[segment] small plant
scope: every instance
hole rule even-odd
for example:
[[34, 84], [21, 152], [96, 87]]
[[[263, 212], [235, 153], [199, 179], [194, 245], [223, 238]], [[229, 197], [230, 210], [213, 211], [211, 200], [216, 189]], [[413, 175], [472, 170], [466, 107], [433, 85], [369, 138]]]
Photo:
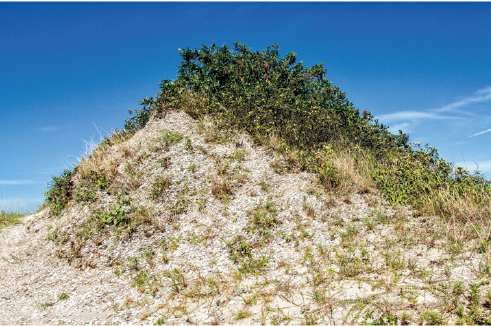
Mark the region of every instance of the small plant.
[[477, 305], [479, 304], [480, 300], [480, 284], [470, 284], [470, 300], [472, 304]]
[[319, 303], [322, 304], [326, 302], [326, 299], [324, 294], [320, 291], [316, 289], [313, 293], [313, 299]]
[[428, 321], [426, 322], [430, 325], [440, 325], [444, 324], [444, 319], [442, 315], [436, 312], [431, 312], [427, 311], [421, 316], [420, 321]]
[[238, 315], [234, 318], [237, 320], [239, 320], [247, 318], [251, 316], [252, 315], [249, 311], [245, 310], [241, 310], [236, 314]]
[[194, 164], [189, 165], [187, 169], [192, 172], [196, 172], [197, 168], [197, 165], [193, 163]]
[[223, 201], [228, 201], [232, 192], [232, 190], [227, 180], [225, 179], [215, 179], [212, 181], [211, 190], [212, 194], [215, 198], [225, 200]]
[[167, 150], [172, 146], [179, 143], [182, 139], [183, 137], [181, 133], [177, 132], [172, 132], [168, 130], [161, 130], [160, 135], [156, 137], [153, 141], [153, 143], [149, 146], [149, 150], [154, 151], [162, 150], [166, 151]]
[[184, 147], [185, 149], [190, 151], [193, 150], [192, 142], [190, 138], [186, 136], [185, 145]]
[[70, 297], [65, 293], [61, 293], [59, 296], [59, 300], [66, 300]]
[[89, 178], [91, 183], [95, 185], [97, 189], [104, 190], [108, 188], [110, 184], [110, 178], [105, 174], [105, 170], [101, 169], [100, 171], [90, 169], [89, 168], [87, 177]]
[[170, 284], [175, 293], [179, 293], [186, 288], [187, 288], [188, 284], [181, 270], [177, 268], [172, 269], [174, 270], [168, 271], [164, 271], [163, 275], [166, 277], [170, 279], [171, 284]]
[[159, 159], [158, 162], [160, 166], [160, 167], [164, 168], [164, 169], [168, 167], [170, 163], [170, 157], [164, 157], [166, 158]]
[[99, 210], [95, 212], [93, 217], [101, 229], [108, 225], [112, 224], [116, 226], [125, 221], [128, 217], [125, 211], [125, 207], [131, 206], [130, 198], [124, 198], [119, 201], [116, 204], [109, 212]]
[[93, 202], [98, 198], [94, 190], [93, 189], [88, 187], [89, 186], [85, 186], [80, 188], [75, 192], [75, 200], [78, 202]]
[[404, 311], [401, 316], [401, 324], [404, 325], [408, 325], [409, 323], [409, 321], [411, 317], [408, 313]]
[[465, 289], [464, 288], [463, 282], [459, 281], [456, 281], [454, 284], [453, 292], [457, 297], [463, 294]]
[[167, 207], [170, 213], [171, 217], [175, 217], [176, 216], [184, 213], [187, 211], [190, 201], [182, 192], [180, 192], [177, 199], [173, 201], [169, 201], [166, 207]]
[[234, 153], [230, 156], [229, 157], [230, 160], [238, 161], [240, 162], [245, 160], [245, 157], [250, 153], [244, 149], [235, 149]]
[[262, 191], [267, 192], [268, 192], [270, 187], [268, 183], [264, 180], [261, 180], [259, 184], [261, 188]]
[[253, 233], [257, 232], [266, 238], [269, 237], [271, 231], [276, 225], [280, 223], [277, 217], [277, 212], [278, 210], [273, 202], [261, 202], [256, 205], [256, 207], [248, 212], [250, 218], [250, 222], [253, 226], [249, 228]]
[[163, 193], [171, 184], [171, 176], [159, 176], [154, 179], [154, 181], [150, 184], [152, 184], [150, 192], [150, 197], [151, 199], [156, 200], [161, 197]]
[[312, 218], [316, 217], [315, 216], [315, 211], [313, 207], [304, 200], [303, 207], [303, 209], [307, 215], [308, 216]]

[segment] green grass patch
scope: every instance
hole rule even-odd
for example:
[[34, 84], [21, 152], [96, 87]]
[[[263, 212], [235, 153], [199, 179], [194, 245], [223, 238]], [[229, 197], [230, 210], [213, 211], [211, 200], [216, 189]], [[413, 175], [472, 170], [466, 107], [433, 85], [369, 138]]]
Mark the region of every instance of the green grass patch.
[[23, 222], [19, 219], [25, 215], [11, 212], [7, 212], [2, 210], [1, 212], [0, 210], [0, 229], [11, 225], [20, 224]]

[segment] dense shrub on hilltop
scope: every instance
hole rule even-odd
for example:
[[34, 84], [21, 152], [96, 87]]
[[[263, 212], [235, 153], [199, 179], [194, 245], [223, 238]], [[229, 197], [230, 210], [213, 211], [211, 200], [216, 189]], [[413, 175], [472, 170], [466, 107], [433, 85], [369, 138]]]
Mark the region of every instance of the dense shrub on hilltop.
[[[124, 130], [116, 135], [129, 135], [144, 127], [153, 113], [161, 113], [168, 109], [182, 109], [196, 118], [211, 117], [218, 126], [225, 130], [237, 129], [249, 133], [257, 143], [266, 144], [273, 138], [277, 140], [274, 149], [288, 157], [295, 167], [317, 173], [323, 186], [330, 190], [341, 189], [369, 191], [369, 187], [345, 187], [358, 182], [356, 178], [340, 170], [341, 164], [333, 164], [342, 154], [362, 178], [371, 180], [387, 199], [396, 203], [409, 203], [423, 211], [448, 216], [457, 214], [462, 218], [468, 218], [470, 213], [488, 217], [490, 209], [491, 183], [478, 173], [472, 174], [462, 168], [454, 169], [452, 164], [440, 157], [436, 149], [428, 146], [421, 148], [418, 143], [413, 147], [408, 141], [409, 137], [400, 130], [398, 136], [387, 131], [388, 127], [381, 124], [366, 110], [360, 113], [346, 97], [345, 93], [331, 83], [325, 76], [326, 71], [321, 63], [308, 68], [301, 62], [296, 63], [296, 54], [292, 52], [283, 58], [279, 57], [278, 45], [274, 45], [261, 52], [255, 52], [237, 42], [232, 49], [226, 46], [203, 46], [200, 50], [188, 48], [179, 52], [182, 58], [176, 81], [164, 80], [160, 85], [161, 90], [155, 98], [146, 98], [140, 103], [143, 107], [136, 110], [126, 122]], [[52, 212], [59, 213], [70, 198], [69, 177], [66, 172], [61, 178], [53, 178], [53, 185], [46, 195], [47, 204], [52, 206]], [[110, 143], [109, 138], [100, 145]]]
[[427, 206], [429, 197], [443, 190], [455, 198], [467, 198], [478, 204], [489, 197], [491, 186], [480, 174], [472, 174], [462, 169], [453, 169], [453, 165], [440, 157], [436, 149], [428, 146], [421, 148], [418, 143], [414, 148], [408, 143], [409, 137], [401, 131], [396, 135], [388, 133], [388, 127], [381, 124], [367, 111], [360, 113], [337, 86], [333, 86], [325, 76], [326, 71], [321, 63], [307, 68], [302, 62], [296, 63], [296, 54], [292, 52], [281, 58], [278, 51], [278, 45], [274, 45], [261, 52], [255, 52], [237, 42], [232, 49], [225, 45], [221, 47], [203, 45], [200, 50], [188, 48], [179, 52], [182, 58], [178, 77], [175, 81], [165, 80], [160, 84], [161, 90], [156, 98], [144, 99], [142, 106], [126, 123], [126, 130], [133, 131], [143, 127], [153, 111], [162, 111], [169, 107], [182, 109], [197, 118], [210, 114], [223, 125], [246, 131], [261, 142], [267, 141], [268, 136], [275, 135], [282, 139], [280, 151], [293, 152], [304, 168], [318, 173], [325, 186], [334, 187], [339, 183], [339, 176], [326, 155], [318, 155], [326, 148], [333, 148], [338, 151], [349, 149], [355, 159], [359, 156], [368, 157], [371, 164], [370, 175], [390, 201]]
[[208, 114], [218, 116], [232, 125], [259, 137], [273, 133], [277, 134], [290, 146], [301, 149], [319, 148], [322, 143], [332, 142], [344, 137], [363, 147], [383, 149], [394, 147], [407, 147], [408, 136], [404, 135], [393, 135], [386, 131], [388, 127], [381, 125], [366, 111], [361, 115], [340, 89], [325, 78], [326, 71], [320, 63], [310, 68], [304, 66], [302, 62], [296, 63], [296, 53], [290, 53], [284, 58], [280, 58], [277, 44], [261, 52], [254, 52], [239, 43], [235, 43], [233, 51], [227, 47], [205, 46], [200, 50], [188, 49], [179, 52], [183, 59], [179, 68], [179, 75], [176, 81], [165, 80], [160, 84], [161, 90], [156, 98], [146, 99], [142, 102], [144, 108], [137, 111], [135, 116], [127, 121], [126, 129], [141, 128], [153, 109], [162, 110], [168, 106], [183, 108], [196, 117]]

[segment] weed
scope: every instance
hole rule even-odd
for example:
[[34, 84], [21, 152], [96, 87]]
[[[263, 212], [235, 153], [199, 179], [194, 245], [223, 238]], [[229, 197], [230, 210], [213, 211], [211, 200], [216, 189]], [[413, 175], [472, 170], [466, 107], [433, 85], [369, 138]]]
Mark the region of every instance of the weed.
[[195, 172], [197, 169], [197, 165], [193, 163], [194, 164], [189, 165], [187, 169], [192, 172]]
[[160, 135], [155, 138], [154, 137], [153, 143], [149, 146], [149, 150], [154, 151], [162, 150], [166, 151], [167, 150], [173, 145], [177, 144], [181, 141], [183, 137], [181, 133], [177, 132], [172, 132], [168, 130], [161, 130]]
[[229, 156], [229, 159], [233, 161], [238, 161], [240, 162], [245, 160], [245, 157], [250, 153], [244, 149], [235, 149], [234, 153], [233, 154]]
[[151, 199], [156, 200], [162, 196], [164, 192], [171, 184], [172, 177], [170, 176], [157, 176], [151, 184], [150, 197]]
[[70, 297], [65, 293], [61, 293], [58, 298], [60, 301], [62, 300], [66, 300]]
[[192, 142], [190, 138], [186, 136], [185, 144], [184, 148], [189, 151], [193, 150]]
[[244, 319], [250, 317], [252, 315], [249, 311], [245, 310], [242, 310], [238, 311], [236, 316], [235, 319], [238, 320]]
[[168, 168], [168, 167], [170, 163], [170, 157], [165, 157], [163, 158], [158, 160], [158, 162], [160, 166], [161, 167], [165, 169]]
[[106, 211], [99, 210], [94, 213], [93, 218], [96, 222], [100, 228], [104, 228], [102, 227], [112, 224], [116, 226], [125, 221], [128, 217], [126, 213], [125, 208], [131, 205], [130, 198], [124, 198], [119, 201], [116, 204], [109, 212], [104, 212]]
[[307, 215], [308, 216], [312, 218], [316, 217], [315, 216], [315, 211], [313, 207], [304, 200], [303, 207], [303, 209]]
[[53, 306], [54, 303], [50, 302], [45, 302], [47, 303], [44, 303], [40, 305], [42, 307], [40, 308], [45, 308]]
[[228, 201], [232, 192], [232, 190], [227, 180], [225, 179], [215, 179], [212, 181], [211, 190], [212, 194], [215, 198], [220, 199], [226, 201]]
[[186, 288], [187, 288], [188, 284], [181, 270], [177, 268], [175, 268], [170, 271], [165, 271], [163, 272], [163, 276], [169, 278], [170, 280], [170, 285], [173, 290], [175, 293], [179, 293]]
[[94, 190], [88, 187], [87, 185], [76, 190], [75, 195], [75, 200], [78, 202], [93, 202], [98, 198], [97, 195]]
[[265, 203], [261, 202], [257, 204], [255, 208], [249, 211], [248, 214], [252, 227], [245, 229], [255, 233], [257, 232], [265, 238], [269, 237], [271, 231], [276, 225], [280, 223], [277, 217], [277, 212], [278, 210], [273, 202], [266, 201]]
[[270, 186], [265, 180], [261, 180], [259, 184], [261, 188], [262, 191], [267, 192], [269, 191]]

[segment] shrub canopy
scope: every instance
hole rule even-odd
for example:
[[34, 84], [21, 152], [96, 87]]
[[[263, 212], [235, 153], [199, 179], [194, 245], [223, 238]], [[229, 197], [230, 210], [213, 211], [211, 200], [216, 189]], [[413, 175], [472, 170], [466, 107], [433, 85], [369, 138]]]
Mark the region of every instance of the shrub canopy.
[[408, 142], [409, 136], [400, 131], [396, 136], [388, 131], [388, 126], [381, 124], [366, 110], [362, 113], [349, 102], [345, 94], [325, 77], [326, 71], [321, 63], [307, 68], [301, 61], [297, 63], [297, 55], [292, 52], [281, 58], [276, 44], [261, 52], [252, 50], [238, 42], [232, 48], [203, 45], [200, 50], [187, 48], [179, 52], [182, 60], [178, 70], [179, 74], [176, 80], [164, 80], [160, 85], [161, 90], [155, 98], [147, 98], [141, 102], [143, 108], [137, 109], [134, 115], [126, 121], [125, 131], [131, 132], [143, 127], [154, 111], [163, 111], [169, 107], [184, 110], [195, 117], [212, 116], [223, 125], [243, 130], [260, 140], [272, 135], [278, 136], [285, 151], [294, 150], [306, 169], [318, 173], [324, 185], [335, 186], [338, 175], [334, 169], [319, 158], [318, 152], [328, 145], [336, 149], [347, 148], [356, 156], [357, 152], [367, 153], [372, 159], [371, 177], [389, 200], [395, 202], [421, 204], [425, 202], [430, 194], [443, 190], [458, 198], [463, 196], [479, 203], [491, 195], [491, 183], [478, 173], [471, 174], [465, 169], [454, 169], [452, 164], [440, 157], [436, 149], [427, 145], [423, 149], [417, 144], [413, 147]]

